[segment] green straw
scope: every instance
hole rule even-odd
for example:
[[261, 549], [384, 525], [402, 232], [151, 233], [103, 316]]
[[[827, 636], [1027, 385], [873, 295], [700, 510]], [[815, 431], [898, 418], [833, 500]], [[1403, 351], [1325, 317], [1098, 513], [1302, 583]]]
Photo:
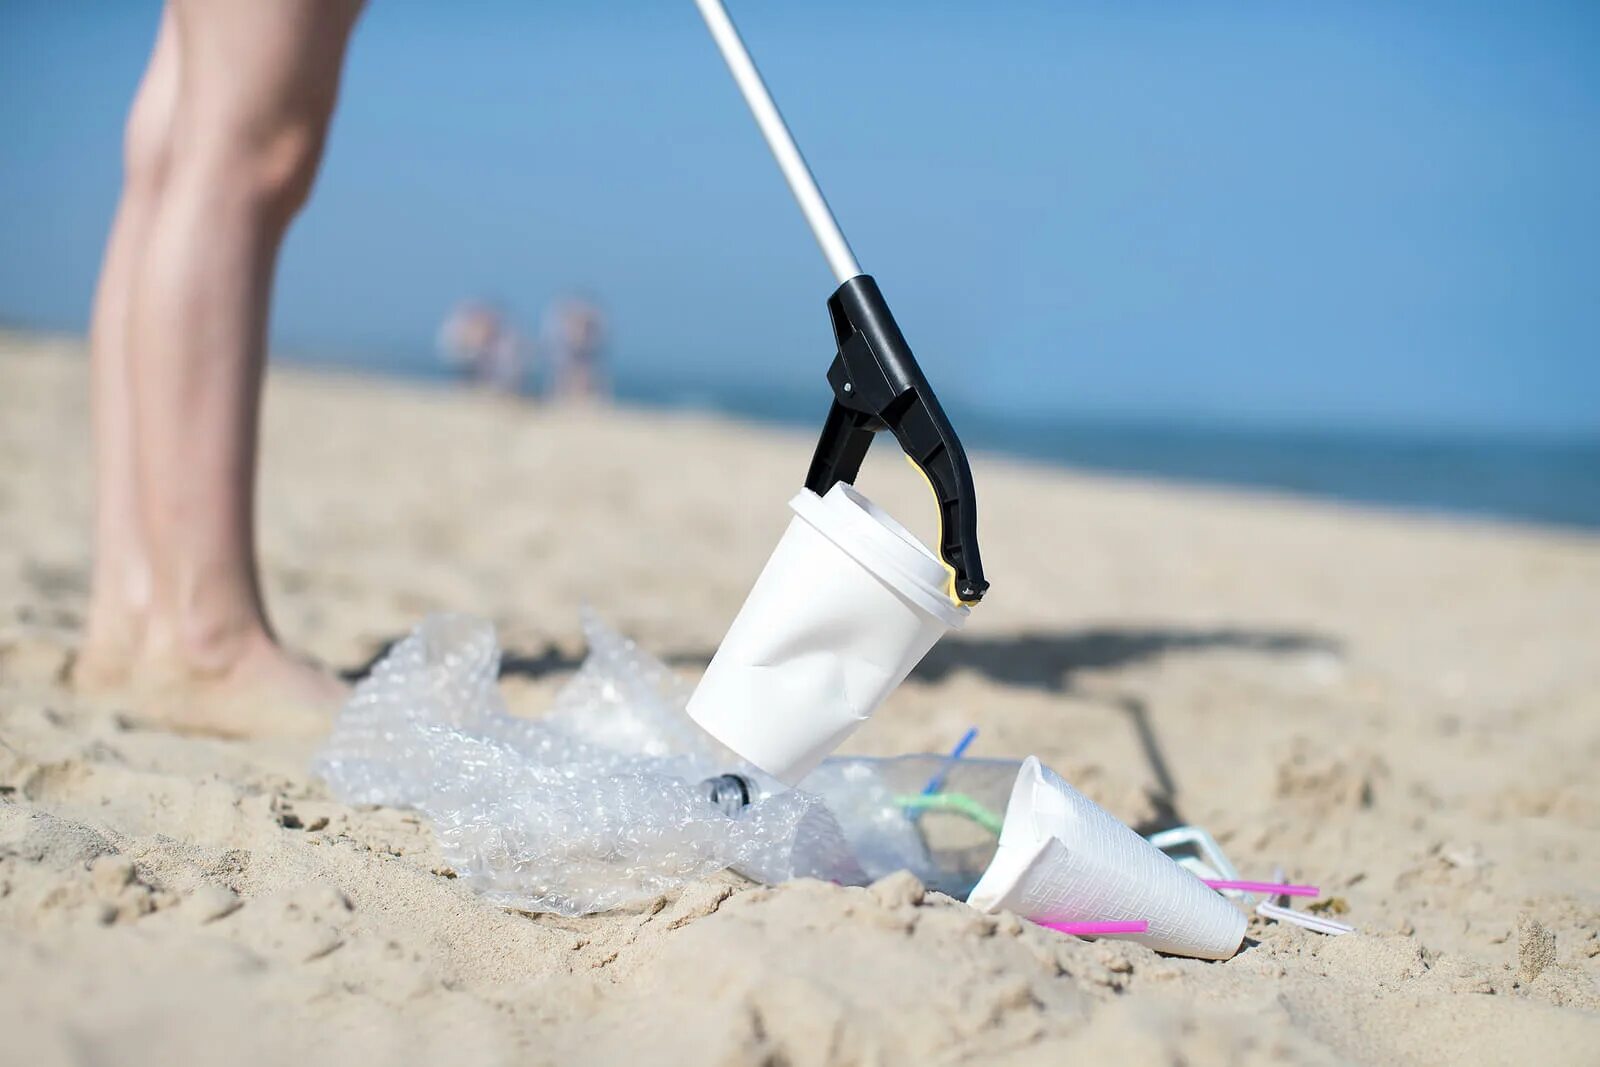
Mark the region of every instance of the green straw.
[[1003, 824], [1003, 819], [969, 795], [957, 793], [938, 793], [931, 794], [895, 796], [894, 803], [914, 813], [931, 810], [949, 812], [962, 815], [998, 836]]

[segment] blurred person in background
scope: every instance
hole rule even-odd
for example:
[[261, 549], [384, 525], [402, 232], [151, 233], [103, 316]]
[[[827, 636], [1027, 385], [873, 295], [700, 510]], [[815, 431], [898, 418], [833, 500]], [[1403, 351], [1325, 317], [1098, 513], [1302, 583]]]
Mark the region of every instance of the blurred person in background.
[[488, 301], [466, 300], [454, 307], [441, 326], [437, 342], [440, 354], [446, 363], [476, 385], [491, 391], [522, 396], [528, 383], [531, 346], [497, 306]]
[[90, 327], [96, 506], [90, 611], [72, 676], [81, 689], [134, 693], [136, 703], [176, 726], [226, 734], [305, 733], [321, 730], [344, 690], [332, 675], [282, 648], [267, 618], [257, 567], [253, 508], [260, 399], [275, 264], [285, 232], [311, 193], [337, 96], [346, 45], [362, 5], [356, 0], [169, 0], [126, 124], [124, 185], [104, 254]]
[[546, 309], [541, 326], [542, 347], [546, 354], [551, 376], [547, 394], [553, 400], [565, 402], [591, 402], [603, 400], [609, 396], [609, 386], [601, 365], [605, 335], [604, 319], [598, 305], [583, 296], [574, 294], [557, 299]]

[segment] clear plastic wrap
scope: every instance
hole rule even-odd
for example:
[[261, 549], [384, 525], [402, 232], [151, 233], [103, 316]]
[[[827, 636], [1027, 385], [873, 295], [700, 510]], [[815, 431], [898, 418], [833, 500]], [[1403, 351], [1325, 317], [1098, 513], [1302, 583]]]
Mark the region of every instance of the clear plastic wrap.
[[[584, 619], [590, 655], [542, 720], [510, 716], [497, 689], [499, 650], [491, 623], [464, 615], [435, 615], [425, 620], [378, 663], [341, 712], [313, 767], [344, 802], [415, 808], [431, 819], [446, 859], [463, 879], [487, 896], [509, 906], [574, 915], [626, 906], [729, 867], [764, 883], [805, 876], [857, 885], [867, 879], [833, 813], [816, 794], [782, 788], [721, 749], [682, 711], [687, 694], [665, 667], [592, 617]], [[735, 816], [711, 804], [702, 781], [727, 772], [740, 773], [758, 787], [751, 804]]]

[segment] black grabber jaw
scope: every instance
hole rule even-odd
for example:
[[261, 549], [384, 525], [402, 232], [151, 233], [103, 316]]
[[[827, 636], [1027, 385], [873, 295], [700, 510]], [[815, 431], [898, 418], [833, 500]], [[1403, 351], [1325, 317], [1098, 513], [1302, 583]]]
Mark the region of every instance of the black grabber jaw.
[[973, 604], [982, 598], [987, 588], [978, 548], [975, 491], [965, 452], [871, 276], [863, 274], [848, 278], [829, 298], [828, 307], [839, 351], [827, 374], [834, 396], [806, 480], [806, 487], [821, 496], [839, 481], [853, 483], [876, 431], [889, 429], [913, 464], [925, 475], [936, 496], [940, 512], [940, 555], [952, 573], [949, 593], [954, 603]]

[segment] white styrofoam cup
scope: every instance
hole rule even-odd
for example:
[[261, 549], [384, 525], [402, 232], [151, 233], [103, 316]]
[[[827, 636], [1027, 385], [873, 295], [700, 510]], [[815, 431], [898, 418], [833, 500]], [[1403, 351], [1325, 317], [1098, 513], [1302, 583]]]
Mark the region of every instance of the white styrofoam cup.
[[970, 609], [950, 600], [948, 569], [929, 549], [852, 486], [841, 481], [821, 497], [803, 488], [790, 502], [794, 515], [688, 703], [689, 714], [702, 728], [741, 757], [788, 785], [796, 784], [865, 721], [945, 632], [962, 627]]
[[1239, 949], [1246, 927], [1246, 916], [1225, 898], [1030, 756], [1021, 767], [1008, 805], [996, 855], [967, 901], [982, 911], [1010, 910], [1029, 919], [1061, 922], [1148, 921], [1146, 934], [1116, 935], [1167, 953], [1205, 959], [1228, 959]]

